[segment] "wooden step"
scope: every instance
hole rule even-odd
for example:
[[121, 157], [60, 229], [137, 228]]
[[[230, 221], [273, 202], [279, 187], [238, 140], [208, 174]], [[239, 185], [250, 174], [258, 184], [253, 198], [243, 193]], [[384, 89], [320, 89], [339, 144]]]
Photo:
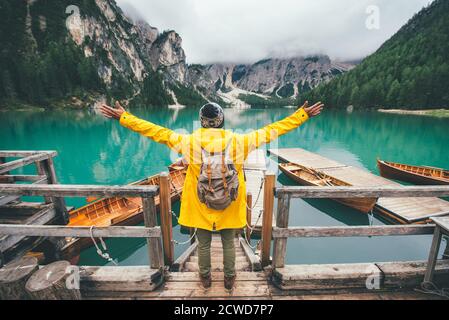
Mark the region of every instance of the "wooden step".
[[[221, 256], [213, 256], [211, 257], [211, 261], [212, 263], [216, 262], [219, 263], [223, 263], [223, 257]], [[236, 257], [236, 263], [242, 262], [248, 262], [247, 258], [244, 256], [238, 256], [240, 257]], [[191, 256], [189, 260], [189, 262], [193, 262], [198, 263], [198, 256]]]
[[[200, 281], [198, 272], [171, 272], [166, 275], [165, 280], [168, 282], [186, 282], [184, 281], [191, 282]], [[262, 272], [257, 272], [241, 271], [236, 273], [236, 281], [240, 282], [243, 281], [254, 281], [267, 280], [267, 276]], [[211, 272], [212, 282], [224, 281], [224, 272]]]
[[[220, 242], [212, 242], [211, 244], [211, 248], [221, 248], [222, 250], [223, 246], [222, 248], [222, 243]], [[239, 247], [239, 243], [240, 242], [236, 241], [234, 243], [235, 248]]]
[[[186, 262], [183, 270], [189, 272], [198, 272], [199, 270], [198, 263], [194, 262]], [[240, 263], [236, 263], [236, 270], [239, 271], [250, 271], [250, 264], [246, 262], [244, 263], [238, 262]], [[223, 265], [222, 263], [212, 262], [211, 265], [211, 271], [223, 271]]]
[[[212, 258], [215, 257], [222, 257], [223, 255], [223, 253], [221, 252], [211, 252], [211, 256]], [[246, 259], [246, 256], [244, 252], [236, 252], [236, 258], [239, 257], [245, 257]], [[199, 254], [195, 253], [190, 256], [199, 256], [197, 255]]]
[[[211, 256], [222, 256], [223, 254], [223, 250], [221, 249], [211, 249]], [[236, 256], [245, 256], [243, 249], [239, 248], [235, 248]], [[196, 249], [195, 252], [194, 251], [193, 255], [198, 255], [198, 251]]]

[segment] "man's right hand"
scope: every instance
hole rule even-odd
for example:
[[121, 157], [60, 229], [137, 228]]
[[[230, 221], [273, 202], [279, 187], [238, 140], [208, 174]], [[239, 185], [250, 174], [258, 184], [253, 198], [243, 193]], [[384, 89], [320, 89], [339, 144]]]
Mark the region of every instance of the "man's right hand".
[[113, 108], [107, 105], [103, 105], [100, 107], [100, 111], [105, 117], [113, 119], [119, 120], [121, 116], [126, 110], [122, 107], [118, 101], [116, 101], [115, 106], [115, 108]]

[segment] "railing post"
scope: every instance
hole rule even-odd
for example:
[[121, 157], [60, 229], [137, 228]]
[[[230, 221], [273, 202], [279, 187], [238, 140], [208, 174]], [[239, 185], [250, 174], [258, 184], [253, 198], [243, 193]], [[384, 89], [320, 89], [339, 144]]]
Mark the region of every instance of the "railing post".
[[249, 243], [251, 239], [251, 228], [250, 228], [252, 221], [252, 195], [251, 193], [247, 193], [247, 198], [246, 200], [247, 204], [246, 219], [247, 223], [246, 230], [246, 238]]
[[171, 194], [170, 185], [170, 176], [166, 171], [160, 174], [159, 188], [160, 188], [159, 198], [160, 200], [160, 217], [164, 251], [165, 263], [169, 265], [173, 264], [174, 260], [174, 249], [172, 227], [172, 216], [171, 203], [170, 192]]
[[[160, 237], [158, 238], [147, 238], [148, 253], [149, 257], [150, 263], [151, 268], [155, 269], [159, 269], [163, 267], [163, 258], [162, 245]], [[155, 201], [153, 196], [151, 197], [142, 197], [143, 213], [145, 227], [155, 227], [157, 224], [157, 217]]]
[[[47, 184], [58, 184], [54, 167], [53, 159], [49, 158], [47, 159], [36, 163], [38, 174], [47, 176]], [[57, 212], [61, 217], [63, 223], [68, 225], [69, 219], [69, 215], [66, 206], [65, 201], [63, 197], [44, 197], [47, 203], [52, 202], [54, 205]]]
[[[279, 228], [288, 228], [289, 215], [290, 203], [290, 195], [282, 194], [278, 199], [278, 203], [276, 221], [276, 226]], [[287, 243], [287, 238], [277, 238], [274, 240], [273, 251], [273, 264], [274, 268], [280, 268], [284, 267], [285, 263], [285, 259]]]
[[[7, 163], [6, 162], [6, 157], [0, 157], [0, 165], [3, 164]], [[3, 175], [7, 175], [10, 173], [8, 172], [4, 172]]]
[[273, 208], [274, 204], [274, 197], [275, 177], [275, 173], [266, 173], [264, 180], [264, 194], [263, 211], [262, 234], [262, 243], [261, 260], [262, 268], [270, 264], [270, 254], [272, 235]]
[[443, 258], [441, 259], [445, 260], [449, 260], [449, 237], [445, 237], [446, 239], [446, 245], [445, 249], [443, 253]]

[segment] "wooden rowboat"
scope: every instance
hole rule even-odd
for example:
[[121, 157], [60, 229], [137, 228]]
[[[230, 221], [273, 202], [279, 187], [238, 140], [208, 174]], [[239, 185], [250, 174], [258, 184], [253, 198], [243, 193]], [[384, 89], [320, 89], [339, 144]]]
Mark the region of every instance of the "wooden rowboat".
[[[288, 177], [301, 185], [312, 186], [352, 186], [350, 184], [331, 176], [313, 169], [292, 163], [279, 163], [279, 169]], [[334, 200], [362, 212], [367, 213], [371, 211], [377, 202], [377, 198], [339, 198]]]
[[[142, 198], [112, 197], [110, 198], [104, 198], [91, 202], [84, 206], [69, 212], [69, 222], [68, 226], [92, 226], [101, 227], [116, 226], [135, 225], [143, 222], [142, 205]], [[171, 202], [179, 200], [185, 180], [185, 167], [170, 167], [170, 174]], [[91, 238], [67, 238], [67, 244], [63, 249], [63, 257], [67, 259], [71, 259], [78, 256], [81, 250], [93, 245]], [[159, 185], [159, 175], [156, 175], [131, 183], [131, 185]], [[159, 209], [159, 196], [155, 196], [155, 200], [156, 208]]]
[[383, 161], [378, 159], [377, 163], [381, 176], [386, 178], [398, 180], [412, 183], [420, 185], [449, 185], [449, 170], [445, 170], [440, 168], [429, 167], [425, 166], [416, 166], [392, 162]]

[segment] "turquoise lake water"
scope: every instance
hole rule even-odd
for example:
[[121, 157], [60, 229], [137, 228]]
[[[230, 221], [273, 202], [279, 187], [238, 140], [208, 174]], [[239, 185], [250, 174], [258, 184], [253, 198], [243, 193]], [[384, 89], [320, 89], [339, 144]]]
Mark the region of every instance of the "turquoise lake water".
[[[0, 149], [21, 150], [55, 150], [59, 153], [55, 160], [56, 170], [60, 183], [73, 184], [125, 184], [164, 171], [171, 160], [168, 148], [120, 127], [118, 123], [103, 118], [92, 111], [70, 110], [66, 111], [24, 112], [0, 112], [1, 121], [0, 132]], [[388, 114], [367, 111], [350, 113], [326, 110], [321, 117], [311, 120], [302, 127], [280, 138], [272, 147], [301, 147], [346, 164], [356, 166], [377, 174], [376, 158], [412, 164], [442, 167], [449, 167], [449, 119]], [[294, 264], [362, 262], [413, 260], [426, 259], [430, 245], [431, 236], [403, 236], [399, 237], [296, 239], [288, 239], [287, 263]], [[318, 226], [369, 225], [368, 216], [329, 200], [298, 200], [292, 200], [289, 225], [294, 226]], [[294, 110], [286, 109], [252, 110], [236, 110], [226, 109], [226, 128], [244, 131], [261, 127], [291, 114]], [[189, 132], [198, 127], [198, 109], [192, 108], [180, 110], [160, 109], [156, 110], [136, 109], [131, 111], [136, 115], [161, 125]], [[112, 256], [122, 265], [138, 265], [147, 264], [148, 260], [144, 239], [114, 239], [106, 241]], [[98, 257], [93, 249], [89, 249], [81, 254], [80, 264], [105, 265], [105, 261]], [[187, 240], [189, 235], [181, 233], [179, 225], [174, 220], [174, 238], [179, 241]], [[295, 185], [287, 178], [279, 174], [277, 185]], [[79, 206], [84, 204], [84, 199], [67, 199], [69, 205]], [[178, 256], [187, 246], [176, 246], [174, 253]], [[277, 171], [277, 163], [270, 158], [270, 170]], [[373, 224], [386, 224], [380, 217], [375, 215]], [[179, 203], [173, 209], [179, 213]], [[32, 172], [28, 169], [20, 172]]]

